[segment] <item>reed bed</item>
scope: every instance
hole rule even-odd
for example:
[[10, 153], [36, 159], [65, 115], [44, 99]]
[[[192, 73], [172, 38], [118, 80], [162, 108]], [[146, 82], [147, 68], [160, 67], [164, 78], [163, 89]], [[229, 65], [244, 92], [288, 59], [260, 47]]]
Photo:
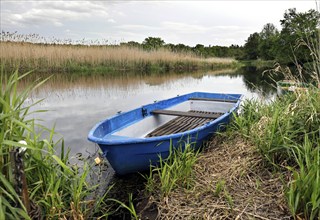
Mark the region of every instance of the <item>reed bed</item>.
[[147, 51], [140, 48], [121, 46], [100, 46], [95, 45], [89, 46], [83, 45], [37, 44], [22, 42], [8, 42], [0, 41], [0, 50], [5, 52], [0, 55], [1, 62], [6, 64], [7, 68], [15, 68], [18, 66], [22, 69], [34, 69], [38, 72], [79, 72], [89, 71], [96, 72], [103, 71], [101, 72], [120, 70], [130, 70], [151, 71], [155, 70], [167, 72], [173, 70], [192, 70], [204, 68], [218, 68], [231, 66], [235, 65], [236, 61], [230, 58], [218, 58], [202, 59], [190, 53], [174, 53], [164, 49]]

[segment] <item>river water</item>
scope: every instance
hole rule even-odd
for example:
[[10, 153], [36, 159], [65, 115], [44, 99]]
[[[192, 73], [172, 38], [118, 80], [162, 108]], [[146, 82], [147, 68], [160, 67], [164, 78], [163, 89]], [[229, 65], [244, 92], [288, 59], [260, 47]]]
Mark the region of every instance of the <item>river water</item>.
[[34, 108], [48, 110], [48, 112], [36, 114], [34, 117], [43, 119], [39, 122], [49, 128], [55, 125], [55, 129], [57, 133], [57, 137], [64, 137], [65, 145], [71, 149], [70, 155], [74, 155], [80, 153], [86, 155], [94, 154], [98, 149], [96, 145], [87, 140], [87, 135], [90, 129], [98, 122], [112, 116], [120, 111], [126, 111], [157, 100], [167, 99], [174, 96], [197, 91], [206, 92], [229, 93], [240, 93], [244, 95], [244, 99], [258, 98], [259, 99], [271, 99], [275, 94], [274, 84], [272, 80], [254, 68], [247, 68], [238, 70], [224, 70], [192, 73], [148, 74], [121, 73], [114, 75], [107, 74], [83, 76], [76, 75], [54, 74], [42, 87], [32, 94], [30, 101], [34, 102], [40, 99], [45, 99]]

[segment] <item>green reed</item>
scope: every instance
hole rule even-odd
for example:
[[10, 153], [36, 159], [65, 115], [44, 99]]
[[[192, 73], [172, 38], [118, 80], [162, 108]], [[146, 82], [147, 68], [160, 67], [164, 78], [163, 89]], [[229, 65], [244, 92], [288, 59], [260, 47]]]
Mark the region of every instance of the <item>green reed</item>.
[[[0, 97], [0, 110], [1, 114], [0, 119], [0, 128], [1, 126], [0, 135], [0, 157], [1, 193], [1, 200], [0, 207], [4, 216], [8, 218], [16, 218], [23, 217], [28, 219], [27, 216], [26, 210], [21, 200], [13, 188], [14, 178], [13, 170], [11, 167], [11, 161], [10, 152], [14, 150], [14, 146], [22, 145], [17, 142], [23, 139], [26, 132], [32, 133], [33, 132], [28, 125], [33, 121], [25, 119], [29, 114], [29, 110], [32, 105], [24, 107], [23, 104], [26, 100], [30, 91], [43, 83], [41, 82], [28, 87], [21, 93], [17, 92], [18, 85], [17, 82], [24, 77], [29, 74], [29, 72], [21, 76], [19, 76], [17, 71], [10, 76], [3, 74], [3, 69], [1, 69], [0, 86], [1, 84]], [[21, 207], [20, 209], [16, 207]]]
[[[54, 128], [50, 129], [37, 125], [35, 119], [31, 118], [34, 112], [30, 112], [30, 108], [37, 103], [27, 104], [27, 99], [32, 91], [43, 84], [47, 79], [41, 81], [37, 81], [18, 93], [19, 81], [30, 74], [29, 72], [20, 76], [17, 70], [10, 75], [1, 71], [1, 75], [0, 82], [1, 86], [0, 95], [0, 167], [0, 219], [27, 219], [39, 217], [46, 219], [63, 219], [67, 218], [80, 219], [84, 219], [91, 218], [95, 216], [104, 215], [103, 211], [108, 210], [103, 201], [106, 197], [106, 194], [92, 200], [86, 199], [98, 186], [91, 186], [88, 182], [88, 175], [92, 166], [86, 161], [81, 168], [69, 165], [69, 153], [65, 149], [63, 140], [54, 141], [54, 136], [55, 132]], [[12, 166], [13, 159], [11, 155], [17, 149], [15, 148], [26, 147], [27, 149], [23, 157], [24, 172], [26, 176], [27, 185], [26, 186], [30, 202], [28, 205], [16, 191], [17, 183], [14, 170]], [[27, 144], [27, 146], [18, 142], [23, 139]], [[49, 133], [47, 138], [43, 139], [44, 133]], [[59, 149], [61, 153], [59, 155], [55, 152]], [[28, 213], [27, 206], [31, 207]]]
[[199, 151], [195, 151], [193, 143], [184, 143], [186, 145], [175, 148], [171, 144], [169, 155], [167, 159], [163, 159], [160, 155], [159, 160], [159, 165], [155, 167], [150, 167], [150, 174], [145, 178], [147, 179], [146, 188], [149, 192], [159, 192], [163, 196], [167, 195], [178, 186], [188, 189], [192, 187], [194, 182], [193, 177], [194, 173], [193, 168], [198, 158]]
[[115, 202], [121, 205], [120, 206], [118, 209], [121, 207], [122, 207], [129, 211], [131, 216], [131, 220], [132, 219], [138, 220], [139, 218], [137, 213], [136, 212], [133, 201], [132, 195], [130, 192], [129, 197], [129, 204], [127, 205], [124, 203], [118, 200], [114, 199], [109, 199], [107, 200]]
[[[271, 103], [265, 103], [254, 100], [245, 101], [242, 108], [241, 117], [235, 117], [235, 127], [239, 132], [252, 140], [259, 146], [259, 150], [267, 157], [270, 162], [276, 164], [280, 161], [284, 160], [293, 159], [291, 153], [287, 150], [286, 145], [293, 143], [298, 143], [302, 144], [304, 140], [305, 134], [312, 134], [319, 129], [320, 119], [318, 112], [320, 111], [320, 107], [318, 103], [320, 99], [319, 91], [315, 88], [310, 88], [307, 93], [297, 93], [289, 94], [284, 97], [277, 99]], [[288, 159], [287, 155], [291, 155]]]
[[[306, 219], [320, 219], [320, 152], [320, 139], [318, 138], [311, 139], [306, 135], [303, 145], [295, 145], [290, 147], [293, 154], [294, 154], [295, 160], [298, 165], [297, 167], [288, 167], [292, 172], [293, 176], [293, 180], [290, 182], [288, 191], [287, 193], [288, 201], [291, 212], [297, 215]], [[315, 143], [317, 146], [315, 147]]]

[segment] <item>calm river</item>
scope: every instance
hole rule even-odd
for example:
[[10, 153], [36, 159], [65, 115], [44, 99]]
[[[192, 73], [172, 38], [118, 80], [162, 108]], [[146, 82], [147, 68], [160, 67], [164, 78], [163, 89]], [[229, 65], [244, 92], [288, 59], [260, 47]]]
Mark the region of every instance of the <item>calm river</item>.
[[37, 105], [36, 109], [44, 109], [50, 111], [43, 113], [39, 113], [34, 117], [43, 119], [40, 123], [50, 128], [55, 125], [55, 129], [58, 133], [58, 137], [64, 137], [65, 143], [71, 150], [70, 155], [81, 153], [85, 155], [92, 154], [97, 150], [97, 146], [87, 140], [87, 135], [89, 131], [96, 123], [121, 111], [126, 111], [157, 100], [166, 99], [174, 96], [196, 91], [224, 93], [240, 93], [244, 95], [245, 99], [251, 98], [268, 99], [273, 98], [275, 90], [272, 85], [272, 81], [253, 68], [246, 68], [235, 72], [234, 70], [225, 70], [199, 73], [150, 75], [132, 74], [118, 74], [117, 76], [103, 75], [80, 76], [60, 74], [53, 75], [47, 83], [35, 92], [32, 96], [31, 101], [36, 101], [44, 98], [44, 101]]

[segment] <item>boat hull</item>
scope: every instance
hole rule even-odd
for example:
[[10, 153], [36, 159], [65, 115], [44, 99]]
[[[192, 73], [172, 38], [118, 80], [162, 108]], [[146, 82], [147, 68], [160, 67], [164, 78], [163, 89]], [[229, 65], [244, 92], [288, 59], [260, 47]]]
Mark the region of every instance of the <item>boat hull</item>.
[[[203, 142], [213, 135], [216, 132], [223, 129], [230, 121], [235, 111], [239, 106], [241, 94], [229, 94], [201, 93], [192, 93], [186, 95], [177, 97], [152, 104], [124, 113], [118, 115], [102, 122], [95, 126], [89, 133], [88, 139], [98, 144], [110, 164], [117, 174], [122, 175], [130, 173], [143, 171], [149, 169], [150, 165], [157, 165], [160, 157], [165, 160], [169, 155], [170, 147], [176, 148], [181, 146], [183, 149], [186, 143], [197, 149], [201, 146]], [[151, 112], [155, 109], [165, 109], [187, 101], [191, 97], [195, 97], [214, 98], [218, 97], [225, 100], [234, 98], [236, 101], [229, 110], [216, 119], [209, 122], [199, 127], [184, 132], [156, 137], [144, 138], [146, 137], [127, 137], [122, 130], [127, 129], [131, 135], [137, 128], [131, 130], [127, 128], [133, 124], [138, 123], [146, 118], [155, 117]]]
[[198, 130], [187, 135], [183, 135], [173, 138], [164, 138], [160, 141], [158, 140], [149, 142], [118, 145], [113, 146], [109, 145], [99, 144], [99, 146], [103, 152], [109, 162], [117, 174], [122, 175], [129, 173], [137, 172], [147, 170], [150, 165], [157, 165], [160, 155], [162, 159], [163, 158], [168, 158], [171, 145], [175, 148], [180, 147], [184, 147], [187, 142], [196, 149], [200, 147], [202, 143], [210, 137], [217, 131], [223, 129], [223, 124], [227, 124], [231, 116], [230, 114], [229, 116], [224, 118], [219, 124], [215, 124], [204, 129]]

